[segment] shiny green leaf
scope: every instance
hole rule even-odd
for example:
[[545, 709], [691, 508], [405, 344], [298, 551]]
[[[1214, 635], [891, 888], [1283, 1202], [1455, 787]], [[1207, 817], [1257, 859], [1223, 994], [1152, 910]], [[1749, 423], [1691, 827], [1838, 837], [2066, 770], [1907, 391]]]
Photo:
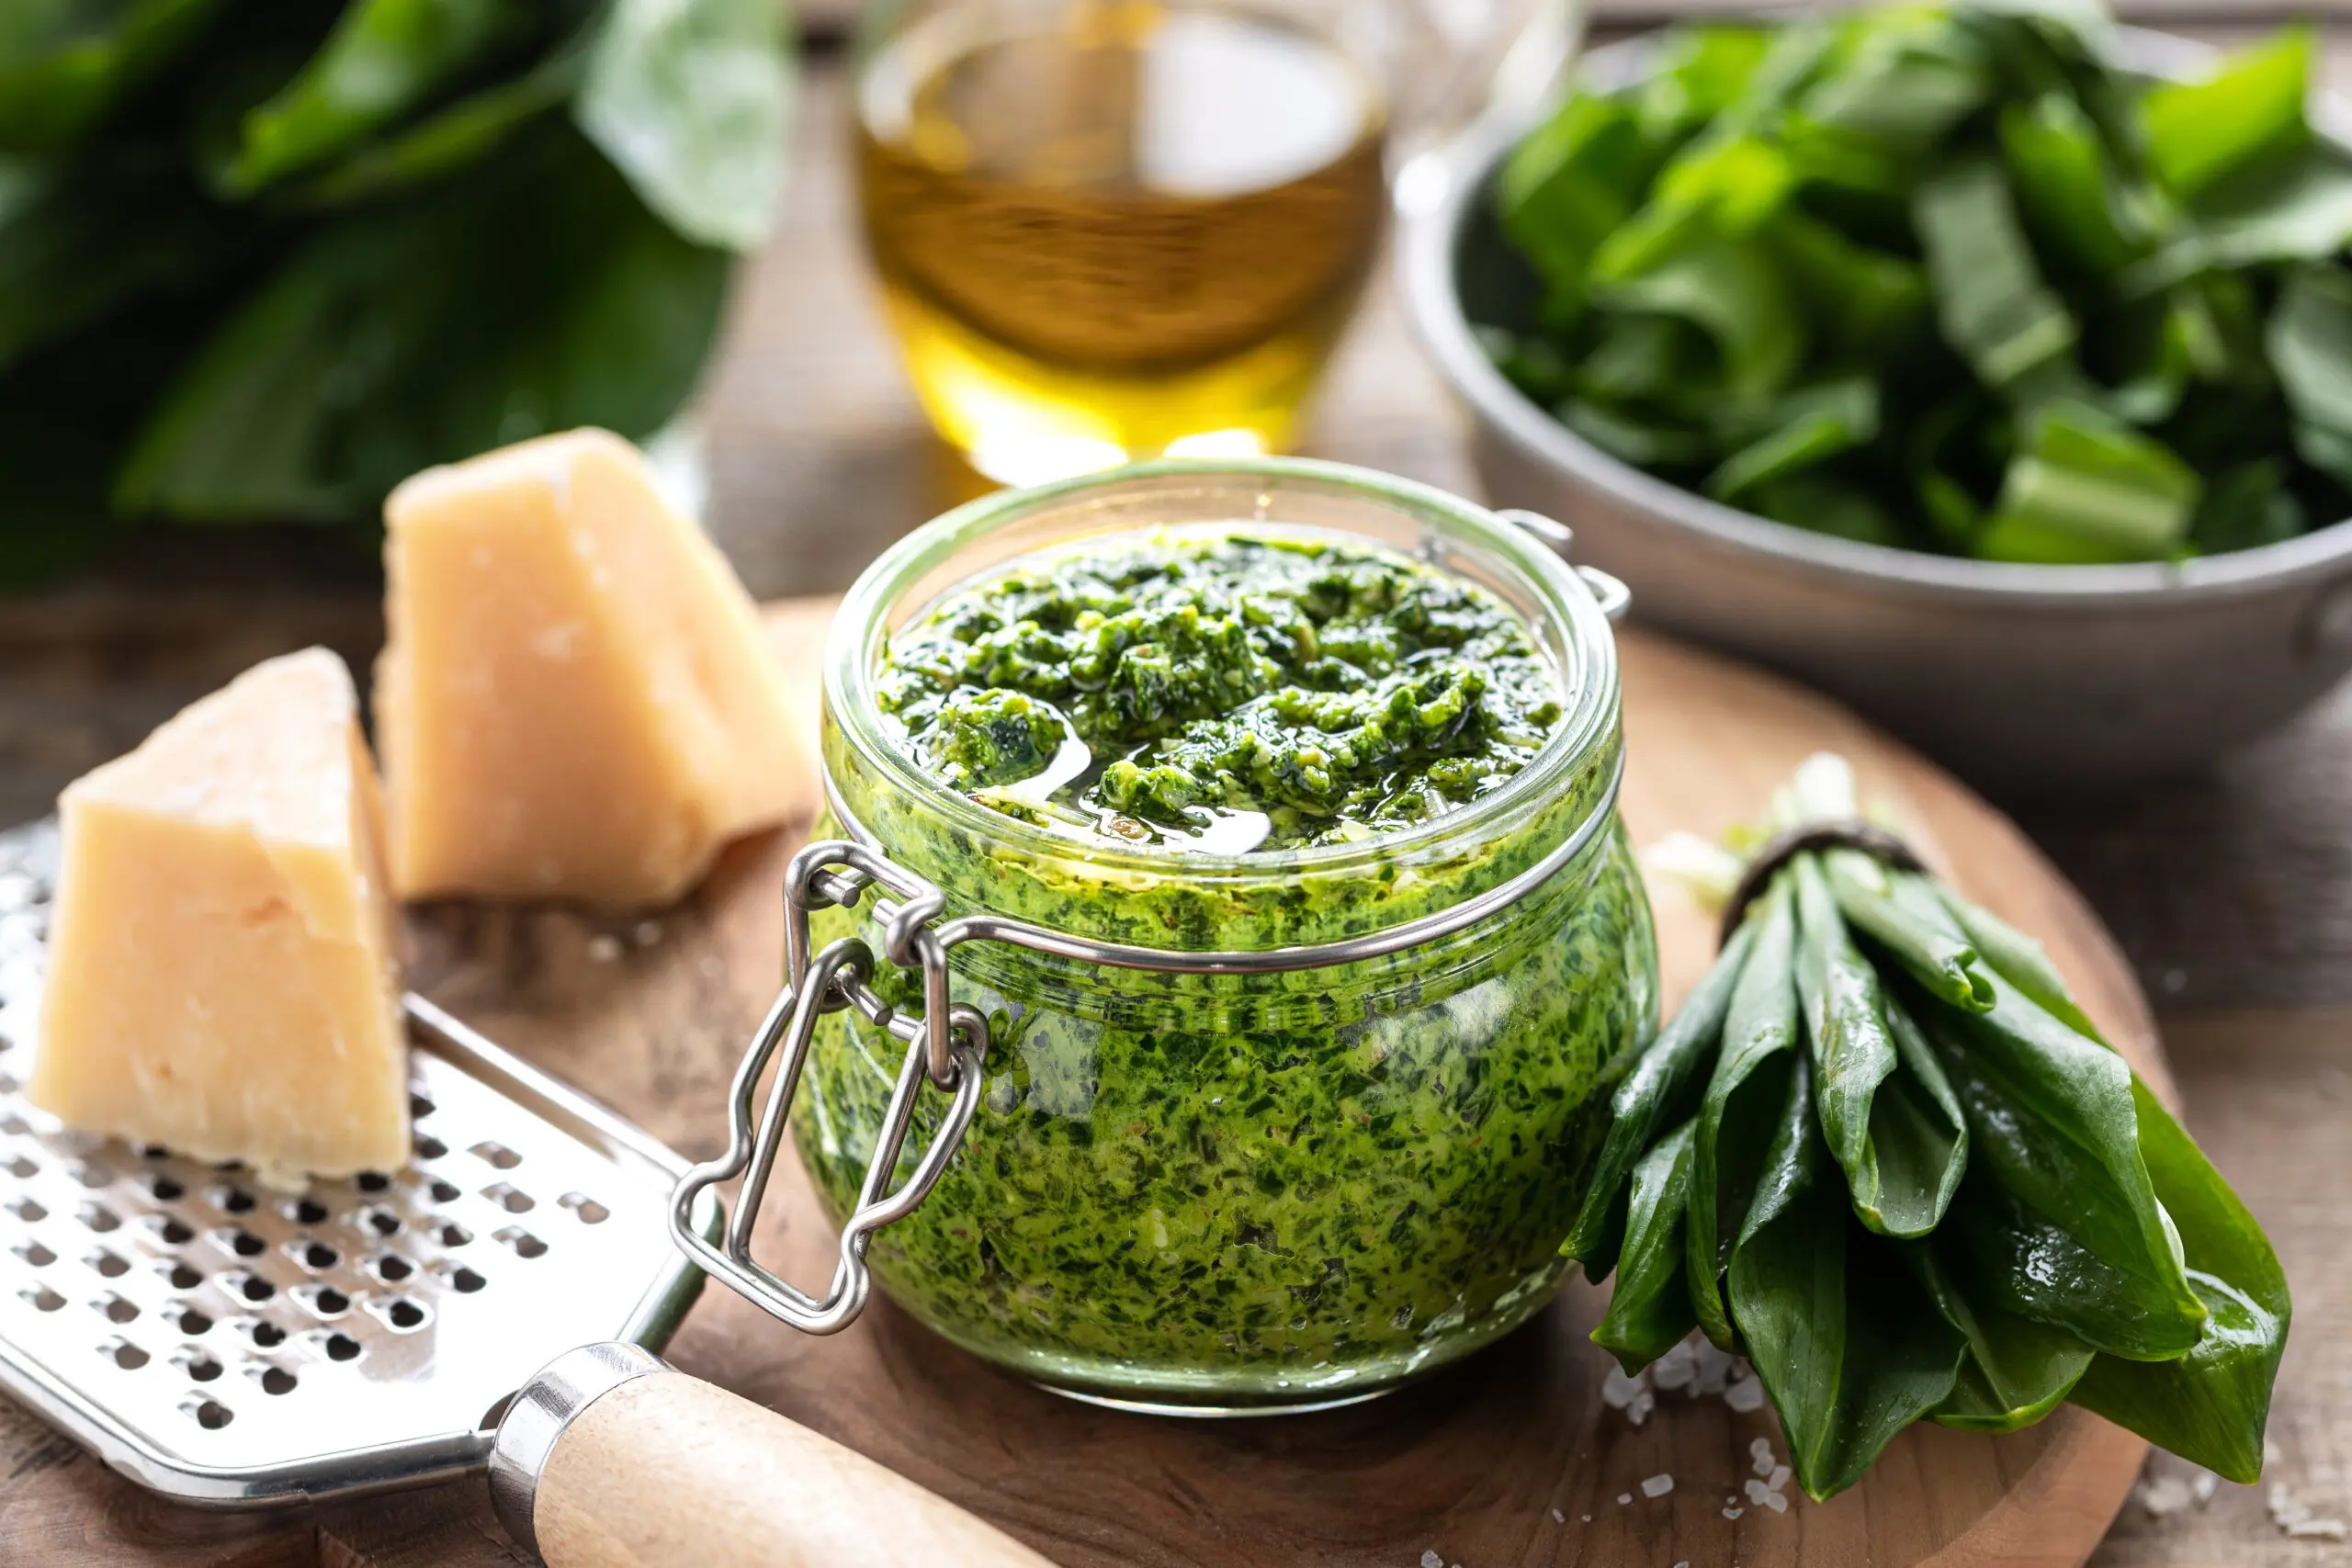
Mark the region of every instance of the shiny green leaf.
[[1984, 964], [2035, 1005], [2087, 1039], [2099, 1040], [2101, 1034], [2075, 1001], [2064, 979], [2040, 942], [1937, 880], [1922, 878], [1948, 910]]
[[1995, 513], [1978, 543], [1978, 554], [1991, 560], [2068, 563], [2162, 559], [2177, 552], [2185, 541], [2202, 491], [2197, 473], [2161, 443], [2085, 404], [2064, 400], [2043, 405], [2030, 417], [2022, 448], [2011, 461]]
[[1797, 1479], [1809, 1496], [1821, 1500], [1854, 1483], [1902, 1428], [1938, 1407], [1951, 1395], [1965, 1346], [1962, 1337], [1936, 1313], [1891, 1244], [1851, 1224], [1836, 1172], [1813, 1116], [1809, 1063], [1799, 1059], [1778, 1113], [1760, 1182], [1731, 1257], [1728, 1274], [1730, 1311], [1755, 1370], [1780, 1417]]
[[1589, 1337], [1611, 1353], [1629, 1376], [1659, 1357], [1689, 1335], [1696, 1321], [1685, 1280], [1686, 1250], [1683, 1229], [1691, 1174], [1694, 1123], [1685, 1122], [1653, 1146], [1634, 1167], [1621, 1266], [1606, 1314]]
[[2186, 1358], [2154, 1364], [2100, 1356], [2074, 1392], [2073, 1400], [2181, 1456], [2237, 1482], [2252, 1483], [2262, 1472], [2267, 1416], [2292, 1314], [2288, 1281], [2261, 1227], [2170, 1113], [2135, 1078], [2133, 1086], [2143, 1154], [2158, 1195], [2177, 1228], [2191, 1281], [2210, 1313], [2203, 1335]]
[[0, 5], [0, 152], [48, 152], [72, 146], [94, 130], [136, 90], [169, 64], [199, 36], [221, 0], [11, 0]]
[[1669, 1115], [1687, 1097], [1719, 1045], [1731, 995], [1755, 935], [1752, 922], [1736, 931], [1709, 971], [1612, 1091], [1610, 1127], [1579, 1213], [1562, 1250], [1583, 1264], [1588, 1277], [1597, 1284], [1614, 1269], [1626, 1225], [1627, 1183], [1636, 1163], [1653, 1145]]
[[1711, 1340], [1724, 1349], [1736, 1349], [1736, 1337], [1720, 1284], [1757, 1188], [1798, 1056], [1800, 1021], [1794, 976], [1795, 927], [1792, 887], [1784, 873], [1764, 896], [1754, 942], [1727, 1003], [1722, 1045], [1696, 1119], [1686, 1235], [1688, 1282], [1697, 1320]]
[[1868, 443], [1879, 431], [1879, 406], [1876, 387], [1867, 379], [1850, 378], [1789, 393], [1776, 400], [1775, 411], [1781, 420], [1778, 426], [1731, 454], [1704, 481], [1704, 490], [1717, 499], [1736, 503], [1760, 486], [1789, 477]]
[[2192, 197], [2222, 177], [2268, 154], [2301, 145], [2310, 138], [2304, 111], [2313, 41], [2307, 28], [2292, 28], [2229, 58], [2213, 76], [2199, 83], [2161, 85], [2147, 93], [2142, 106], [2148, 151], [2155, 174], [2175, 192]]
[[2076, 321], [2042, 277], [1998, 167], [1989, 158], [1966, 161], [1921, 183], [1913, 201], [1913, 216], [1924, 248], [1944, 338], [1992, 388], [2011, 388], [2070, 355], [2079, 334]]
[[1709, 240], [1690, 246], [1673, 259], [1641, 276], [1596, 288], [1595, 303], [1609, 310], [1665, 315], [1690, 322], [1715, 344], [1723, 390], [1733, 398], [1761, 397], [1785, 386], [1805, 347], [1802, 329], [1779, 271], [1756, 247], [1727, 240]]
[[1996, 1433], [2016, 1430], [2040, 1421], [2072, 1392], [2094, 1359], [2095, 1352], [2067, 1332], [2006, 1310], [1979, 1290], [1967, 1267], [1946, 1262], [1936, 1244], [1921, 1243], [1905, 1253], [1941, 1316], [1962, 1335], [1968, 1346], [1951, 1394], [1931, 1414], [1943, 1426]]
[[789, 95], [785, 8], [774, 0], [610, 0], [610, 10], [594, 42], [573, 112], [579, 127], [626, 175], [645, 205], [684, 237], [699, 243], [741, 252], [757, 246], [770, 229], [782, 186]]

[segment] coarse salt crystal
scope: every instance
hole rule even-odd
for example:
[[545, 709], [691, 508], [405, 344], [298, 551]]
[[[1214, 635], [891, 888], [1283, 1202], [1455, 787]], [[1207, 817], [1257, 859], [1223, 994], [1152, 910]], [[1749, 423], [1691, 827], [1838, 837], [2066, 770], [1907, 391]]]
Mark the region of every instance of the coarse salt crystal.
[[1617, 1497], [1616, 1501], [1621, 1506], [1630, 1505], [1633, 1499], [1631, 1493], [1621, 1493]]
[[639, 921], [634, 926], [632, 934], [635, 943], [641, 947], [652, 945], [660, 940], [662, 929], [659, 922], [648, 919]]
[[1750, 1478], [1743, 1483], [1746, 1494], [1751, 1504], [1762, 1506], [1771, 1495], [1771, 1489], [1760, 1479]]
[[1777, 1514], [1785, 1513], [1789, 1506], [1788, 1499], [1779, 1493], [1770, 1493], [1763, 1500], [1764, 1505]]
[[1603, 1382], [1600, 1393], [1604, 1404], [1612, 1409], [1624, 1409], [1634, 1401], [1636, 1395], [1646, 1391], [1645, 1378], [1638, 1376], [1627, 1376], [1621, 1368], [1612, 1366]]
[[587, 945], [588, 955], [593, 962], [599, 964], [608, 964], [617, 960], [622, 951], [622, 945], [617, 938], [608, 934], [600, 933], [590, 937]]
[[1638, 1427], [1644, 1424], [1655, 1408], [1656, 1397], [1648, 1389], [1642, 1389], [1625, 1408], [1625, 1414], [1631, 1425]]
[[1652, 1384], [1658, 1390], [1670, 1391], [1686, 1387], [1694, 1381], [1698, 1371], [1695, 1355], [1688, 1339], [1668, 1349], [1650, 1369]]
[[1766, 1400], [1765, 1391], [1758, 1381], [1751, 1377], [1730, 1384], [1724, 1392], [1723, 1398], [1725, 1404], [1735, 1412], [1744, 1414], [1752, 1413], [1762, 1407]]
[[1721, 1510], [1722, 1517], [1728, 1520], [1736, 1520], [1742, 1517], [1744, 1509], [1735, 1506], [1727, 1506]]
[[2151, 1517], [2161, 1519], [2189, 1507], [2194, 1500], [2189, 1485], [2177, 1475], [2151, 1476], [2142, 1482], [2134, 1490], [2134, 1498]]
[[1752, 1440], [1749, 1450], [1754, 1472], [1758, 1476], [1768, 1475], [1774, 1467], [1776, 1461], [1769, 1438], [1758, 1438]]
[[2287, 1534], [2290, 1539], [2314, 1539], [2342, 1541], [2347, 1539], [2347, 1528], [2345, 1521], [2332, 1517], [2303, 1518], [2288, 1528]]
[[1645, 1496], [1651, 1498], [1660, 1497], [1673, 1492], [1675, 1482], [1670, 1474], [1661, 1473], [1644, 1480], [1641, 1483], [1641, 1489]]
[[1555, 1507], [1550, 1510], [1550, 1515], [1555, 1523], [1565, 1524], [1566, 1517], [1560, 1509]]
[[1776, 1492], [1784, 1489], [1792, 1473], [1791, 1468], [1783, 1463], [1775, 1467], [1766, 1481], [1767, 1487]]
[[1420, 1568], [1446, 1568], [1445, 1561], [1440, 1553], [1433, 1550], [1425, 1550], [1420, 1558]]
[[2199, 1470], [2191, 1484], [2196, 1506], [2201, 1509], [2209, 1504], [2215, 1494], [2221, 1478], [2213, 1472]]

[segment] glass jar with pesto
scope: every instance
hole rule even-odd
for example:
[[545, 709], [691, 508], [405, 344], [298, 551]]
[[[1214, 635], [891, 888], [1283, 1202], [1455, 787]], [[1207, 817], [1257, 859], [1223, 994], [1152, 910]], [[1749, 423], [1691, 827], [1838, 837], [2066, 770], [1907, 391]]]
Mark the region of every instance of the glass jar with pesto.
[[1331, 464], [1155, 464], [981, 500], [890, 549], [851, 590], [826, 650], [823, 742], [830, 809], [796, 869], [795, 980], [832, 995], [809, 1008], [790, 1122], [803, 1161], [830, 1208], [852, 1223], [835, 1296], [861, 1262], [909, 1314], [954, 1343], [1057, 1390], [1133, 1407], [1204, 1412], [1318, 1407], [1367, 1396], [1492, 1342], [1545, 1305], [1567, 1268], [1560, 1254], [1606, 1123], [1608, 1089], [1656, 1020], [1656, 960], [1647, 906], [1613, 806], [1622, 757], [1617, 662], [1605, 613], [1587, 581], [1526, 527], [1430, 488]]

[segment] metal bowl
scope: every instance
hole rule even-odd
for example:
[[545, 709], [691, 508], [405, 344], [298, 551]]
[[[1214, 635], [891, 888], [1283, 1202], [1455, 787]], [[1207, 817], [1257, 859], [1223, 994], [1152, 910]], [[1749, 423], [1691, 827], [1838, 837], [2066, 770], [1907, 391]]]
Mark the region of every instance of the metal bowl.
[[[1636, 619], [1781, 670], [1837, 695], [1981, 785], [2011, 792], [2109, 788], [2193, 768], [2279, 724], [2318, 698], [2352, 666], [2352, 527], [2334, 525], [2287, 542], [2186, 563], [2081, 567], [1998, 564], [1917, 553], [1826, 536], [1733, 509], [1643, 473], [1572, 434], [1503, 378], [1473, 338], [1472, 322], [1520, 320], [1534, 278], [1502, 242], [1486, 196], [1498, 163], [1539, 115], [1527, 107], [1494, 113], [1398, 177], [1400, 278], [1416, 327], [1473, 423], [1475, 461], [1492, 505], [1544, 512], [1576, 529], [1577, 556], [1629, 583]], [[2211, 51], [2168, 35], [2122, 28], [2118, 45], [2126, 67], [2165, 77], [2192, 73]], [[1655, 36], [1598, 49], [1582, 62], [1587, 78], [1607, 87], [1639, 80], [1654, 58]], [[2323, 134], [2345, 145], [2340, 102], [2314, 114]]]

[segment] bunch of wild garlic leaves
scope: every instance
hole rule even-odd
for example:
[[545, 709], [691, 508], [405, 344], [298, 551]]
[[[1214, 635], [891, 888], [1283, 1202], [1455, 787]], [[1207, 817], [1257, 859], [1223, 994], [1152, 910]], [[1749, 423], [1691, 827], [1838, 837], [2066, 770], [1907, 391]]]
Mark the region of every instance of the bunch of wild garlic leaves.
[[[2268, 1404], [2291, 1314], [2286, 1278], [2256, 1222], [2173, 1117], [2092, 1026], [2038, 943], [1929, 876], [1845, 847], [1800, 852], [1771, 876], [1700, 986], [1618, 1083], [1594, 1183], [1566, 1247], [1596, 1281], [1616, 1272], [1611, 1302], [1593, 1337], [1633, 1373], [1699, 1327], [1716, 1346], [1747, 1355], [1783, 1426], [1797, 1479], [1818, 1500], [1854, 1484], [1900, 1429], [1919, 1419], [1993, 1432], [2026, 1427], [2069, 1399], [2234, 1481], [2259, 1475]], [[1852, 774], [1839, 758], [1816, 756], [1777, 798], [1770, 826], [1854, 818]], [[1740, 864], [1712, 846], [1679, 840], [1670, 857], [1726, 892]]]
[[1650, 73], [1623, 88], [1582, 85], [1503, 162], [1493, 189], [1494, 218], [1526, 278], [1472, 303], [1498, 365], [1532, 398], [1605, 452], [1717, 500], [1791, 525], [1882, 545], [2027, 564], [2163, 560], [2271, 543], [2352, 514], [2352, 158], [2314, 134], [2306, 108], [2314, 50], [2308, 31], [2290, 30], [2180, 82], [2153, 80], [2123, 63], [2130, 51], [2095, 3], [1959, 0], [1763, 23], [1683, 27], [1662, 35]]
[[414, 470], [547, 431], [595, 423], [640, 439], [669, 422], [693, 385], [714, 339], [730, 263], [769, 227], [785, 150], [790, 41], [777, 0], [8, 0], [0, 6], [0, 587], [37, 579], [103, 549], [138, 523], [369, 522], [388, 488]]

